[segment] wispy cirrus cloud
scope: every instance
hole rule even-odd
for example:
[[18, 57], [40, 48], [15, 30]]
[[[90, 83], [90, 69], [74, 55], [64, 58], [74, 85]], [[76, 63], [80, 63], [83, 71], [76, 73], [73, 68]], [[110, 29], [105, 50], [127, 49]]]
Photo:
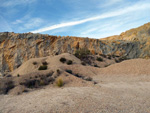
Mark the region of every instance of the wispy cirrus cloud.
[[124, 2], [124, 0], [105, 0], [105, 3], [100, 6], [101, 7], [106, 7], [119, 3]]
[[1, 3], [0, 7], [10, 7], [18, 5], [23, 5], [35, 2], [37, 0], [2, 0]]
[[12, 31], [12, 29], [6, 20], [0, 15], [0, 24], [1, 28], [0, 26], [0, 31]]
[[16, 23], [18, 24], [22, 24], [22, 26], [18, 28], [22, 31], [25, 30], [29, 31], [27, 30], [32, 29], [40, 26], [40, 24], [41, 26], [44, 21], [43, 19], [39, 18], [31, 18], [27, 20], [22, 21], [24, 20], [17, 20]]
[[124, 9], [119, 9], [116, 11], [105, 13], [98, 16], [93, 16], [95, 17], [88, 18], [81, 20], [69, 22], [62, 23], [53, 25], [48, 27], [42, 28], [36, 30], [30, 31], [34, 33], [39, 33], [55, 29], [64, 27], [73, 26], [81, 24], [92, 21], [97, 20], [109, 18], [118, 16], [123, 15], [127, 13], [129, 13], [140, 10], [146, 9], [150, 9], [150, 3], [147, 3], [139, 2], [134, 5], [128, 7], [122, 8]]

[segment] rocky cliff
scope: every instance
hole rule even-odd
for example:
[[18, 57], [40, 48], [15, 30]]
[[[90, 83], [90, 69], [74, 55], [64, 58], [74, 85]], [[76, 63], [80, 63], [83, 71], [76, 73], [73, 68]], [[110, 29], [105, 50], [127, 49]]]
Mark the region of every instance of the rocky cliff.
[[132, 59], [135, 58], [149, 58], [150, 56], [150, 23], [148, 23], [138, 28], [132, 29], [123, 33], [122, 34], [118, 36], [114, 36], [103, 39], [96, 39], [84, 38], [65, 36], [67, 37], [44, 35], [40, 34], [26, 33], [21, 34], [10, 32], [4, 32], [0, 33], [0, 72], [3, 73], [8, 71], [12, 71], [18, 67], [24, 62], [31, 58], [48, 56], [51, 55], [55, 55], [66, 52], [73, 53], [77, 50], [77, 49], [86, 47], [90, 50], [92, 54], [99, 54], [110, 55], [125, 56]]

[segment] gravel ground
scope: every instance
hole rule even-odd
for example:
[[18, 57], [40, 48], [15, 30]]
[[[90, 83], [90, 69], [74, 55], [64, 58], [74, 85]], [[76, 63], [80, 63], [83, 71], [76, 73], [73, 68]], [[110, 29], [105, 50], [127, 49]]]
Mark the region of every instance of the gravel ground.
[[150, 64], [150, 60], [136, 59], [138, 60], [133, 60], [127, 61], [109, 66], [109, 67], [100, 69], [96, 68], [93, 71], [93, 68], [87, 69], [89, 70], [91, 69], [93, 73], [97, 73], [93, 77], [94, 82], [95, 81], [99, 84], [84, 87], [82, 86], [69, 86], [61, 88], [52, 87], [46, 86], [45, 88], [32, 91], [27, 93], [23, 93], [22, 95], [0, 95], [0, 113], [150, 113], [150, 69], [149, 71]]
[[49, 88], [47, 87], [44, 89], [37, 90], [17, 96], [11, 95], [0, 95], [0, 113], [48, 113], [52, 112], [65, 113], [71, 113], [69, 112], [76, 113], [104, 113], [102, 112], [107, 113], [105, 112], [112, 113], [149, 113], [150, 111], [150, 82], [137, 82], [139, 81], [131, 82], [116, 82], [112, 81], [114, 82], [102, 82], [98, 84], [93, 87], [76, 87], [54, 88]]

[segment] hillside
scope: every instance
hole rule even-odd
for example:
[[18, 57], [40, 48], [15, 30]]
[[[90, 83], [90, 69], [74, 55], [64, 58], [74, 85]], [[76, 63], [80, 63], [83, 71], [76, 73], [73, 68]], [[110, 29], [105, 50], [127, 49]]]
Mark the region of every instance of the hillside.
[[4, 32], [0, 33], [0, 72], [3, 73], [12, 71], [17, 68], [23, 63], [28, 60], [32, 58], [37, 58], [41, 57], [57, 55], [65, 52], [73, 54], [75, 53], [75, 51], [81, 48], [88, 48], [92, 54], [110, 55], [123, 56], [130, 59], [137, 58], [149, 58], [150, 54], [150, 23], [148, 23], [138, 28], [132, 29], [121, 34], [121, 35], [117, 36], [113, 36], [113, 38], [109, 37], [104, 40], [105, 39], [97, 39], [83, 38], [67, 36], [66, 37], [37, 34], [29, 33], [22, 33]]
[[144, 24], [144, 25], [137, 28], [134, 28], [125, 32], [124, 32], [119, 35], [112, 36], [104, 38], [102, 39], [105, 40], [124, 40], [128, 41], [126, 40], [131, 41], [143, 41], [148, 40], [149, 42], [150, 38], [150, 23], [146, 23], [148, 24]]

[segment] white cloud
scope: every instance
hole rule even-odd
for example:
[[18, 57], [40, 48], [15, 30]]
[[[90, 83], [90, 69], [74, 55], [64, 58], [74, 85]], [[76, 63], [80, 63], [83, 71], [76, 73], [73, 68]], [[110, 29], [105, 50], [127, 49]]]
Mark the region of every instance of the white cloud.
[[124, 9], [119, 9], [116, 11], [103, 14], [102, 14], [98, 16], [93, 17], [84, 19], [82, 20], [69, 22], [63, 23], [58, 24], [43, 28], [32, 31], [30, 32], [37, 33], [43, 32], [59, 28], [65, 27], [72, 26], [84, 23], [91, 21], [103, 19], [113, 17], [119, 16], [124, 14], [140, 10], [146, 9], [150, 9], [150, 3], [146, 3], [148, 4], [140, 2], [136, 4], [129, 7], [123, 8]]
[[38, 27], [45, 21], [43, 19], [39, 18], [31, 18], [33, 19], [23, 20], [25, 21], [19, 20], [19, 22], [25, 23], [21, 26], [23, 27], [18, 28], [21, 30], [25, 30], [30, 29], [37, 27]]
[[24, 22], [21, 20], [17, 20], [14, 22], [11, 23], [14, 24], [19, 24]]
[[0, 17], [0, 27], [1, 25], [0, 30], [1, 32], [6, 31], [12, 31], [12, 29], [9, 25], [7, 21], [1, 16]]
[[43, 21], [41, 18], [34, 18], [30, 20], [25, 24], [23, 25], [27, 28], [30, 28], [34, 26], [35, 27], [40, 25]]
[[124, 0], [105, 0], [105, 3], [100, 6], [101, 7], [107, 7], [121, 2], [124, 2]]
[[37, 0], [5, 0], [3, 3], [2, 1], [0, 6], [3, 7], [9, 7], [19, 5], [23, 5], [35, 2]]

